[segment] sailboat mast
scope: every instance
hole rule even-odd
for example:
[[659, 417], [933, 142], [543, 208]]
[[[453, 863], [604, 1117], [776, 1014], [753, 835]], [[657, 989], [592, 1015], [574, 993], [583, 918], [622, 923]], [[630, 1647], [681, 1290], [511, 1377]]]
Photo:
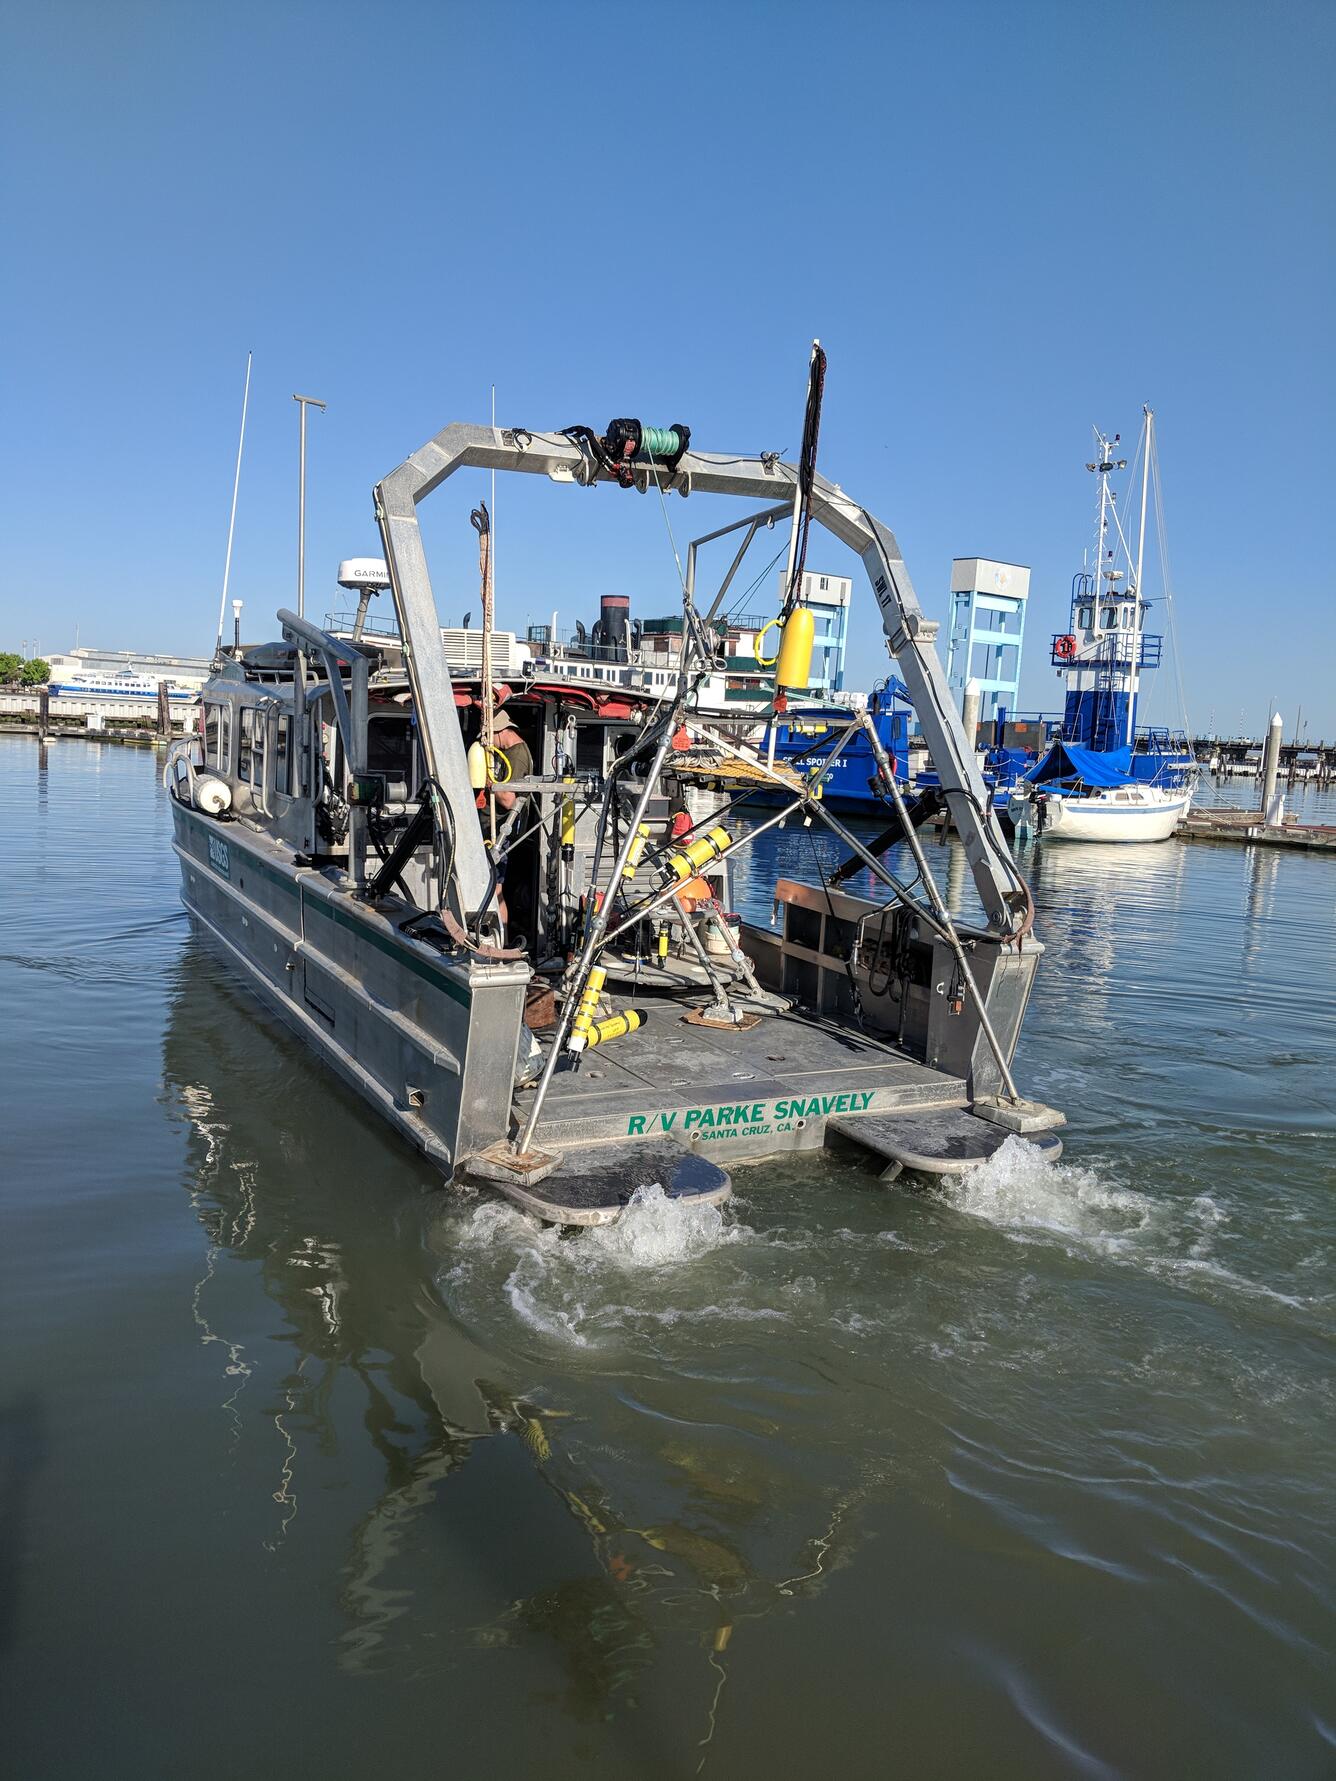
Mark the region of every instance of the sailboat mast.
[[1135, 600], [1133, 608], [1133, 633], [1131, 651], [1126, 741], [1129, 747], [1135, 746], [1135, 719], [1139, 680], [1143, 608], [1142, 580], [1146, 531], [1148, 487], [1153, 438], [1153, 412], [1148, 405], [1143, 405], [1143, 470], [1141, 490], [1139, 531], [1135, 577]]
[[[1100, 636], [1100, 617], [1105, 586], [1105, 541], [1107, 521], [1109, 442], [1096, 428], [1099, 494], [1092, 613], [1097, 641], [1094, 662], [1098, 663], [1107, 644]], [[1098, 735], [1102, 733], [1104, 721], [1100, 711], [1099, 671], [1096, 665], [1091, 676], [1092, 699], [1090, 746], [1095, 746]], [[1084, 693], [1084, 675], [1078, 683]]]

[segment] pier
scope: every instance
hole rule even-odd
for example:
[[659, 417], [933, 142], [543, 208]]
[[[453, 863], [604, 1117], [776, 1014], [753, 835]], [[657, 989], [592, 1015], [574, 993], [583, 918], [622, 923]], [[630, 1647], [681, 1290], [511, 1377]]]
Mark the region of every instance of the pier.
[[198, 707], [193, 701], [174, 710], [167, 681], [159, 681], [156, 696], [139, 699], [62, 696], [44, 685], [28, 689], [0, 691], [0, 733], [35, 736], [47, 743], [67, 736], [118, 742], [163, 742], [184, 734], [197, 717]]
[[1274, 825], [1265, 824], [1261, 810], [1224, 807], [1189, 811], [1175, 831], [1175, 838], [1191, 841], [1207, 841], [1336, 852], [1336, 825], [1320, 824], [1302, 824], [1291, 818]]
[[[1265, 742], [1245, 736], [1227, 739], [1197, 739], [1193, 746], [1196, 759], [1205, 766], [1213, 778], [1261, 778]], [[1322, 739], [1315, 743], [1295, 741], [1281, 742], [1278, 759], [1279, 773], [1289, 786], [1298, 783], [1336, 784], [1336, 743]]]
[[1261, 791], [1257, 808], [1226, 807], [1189, 809], [1175, 833], [1181, 838], [1322, 851], [1336, 849], [1336, 824], [1304, 824], [1285, 812], [1285, 793], [1297, 784], [1328, 786], [1336, 763], [1336, 751], [1319, 742], [1315, 748], [1302, 749], [1297, 742], [1286, 745], [1283, 740], [1283, 718], [1275, 712], [1261, 744], [1243, 738], [1226, 745], [1211, 744], [1210, 769], [1217, 779], [1238, 770], [1254, 772]]

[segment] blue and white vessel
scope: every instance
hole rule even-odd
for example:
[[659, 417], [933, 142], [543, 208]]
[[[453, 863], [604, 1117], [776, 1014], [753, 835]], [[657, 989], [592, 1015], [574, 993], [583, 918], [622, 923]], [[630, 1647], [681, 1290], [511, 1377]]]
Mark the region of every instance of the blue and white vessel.
[[[51, 682], [49, 690], [53, 696], [99, 701], [120, 699], [132, 700], [138, 704], [156, 700], [158, 693], [158, 682], [147, 675], [137, 674], [130, 670], [108, 673], [76, 669]], [[168, 698], [175, 703], [190, 703], [198, 700], [198, 688], [185, 686], [178, 682], [168, 681]]]
[[[859, 731], [848, 737], [851, 709], [845, 705], [799, 706], [772, 720], [774, 731], [773, 760], [777, 766], [788, 767], [805, 779], [821, 770], [821, 799], [831, 810], [845, 814], [879, 816], [889, 807], [882, 791], [878, 765], [867, 733]], [[901, 782], [908, 778], [909, 727], [914, 712], [906, 686], [894, 676], [889, 676], [868, 695], [867, 710], [882, 747]], [[763, 790], [753, 795], [764, 803], [777, 801], [778, 794]], [[769, 758], [770, 730], [768, 726], [760, 750]], [[827, 771], [823, 771], [836, 745], [843, 738], [842, 746]]]
[[1140, 520], [1133, 552], [1109, 478], [1127, 467], [1127, 459], [1115, 456], [1120, 436], [1109, 439], [1096, 429], [1096, 458], [1085, 467], [1097, 477], [1099, 487], [1095, 560], [1074, 578], [1069, 629], [1052, 637], [1051, 658], [1066, 686], [1061, 730], [1040, 760], [1011, 790], [1008, 813], [1018, 831], [1074, 840], [1152, 841], [1168, 838], [1190, 806], [1196, 770], [1187, 735], [1137, 725], [1138, 703], [1144, 676], [1161, 665], [1164, 637], [1145, 630], [1150, 604], [1143, 591], [1148, 496], [1153, 476], [1160, 507], [1153, 410], [1146, 406], [1138, 452], [1141, 458]]

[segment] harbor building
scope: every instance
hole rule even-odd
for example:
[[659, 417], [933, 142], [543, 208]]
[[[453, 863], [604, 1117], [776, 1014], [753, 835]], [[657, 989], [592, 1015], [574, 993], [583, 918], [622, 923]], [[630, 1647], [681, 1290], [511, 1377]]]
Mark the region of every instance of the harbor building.
[[953, 559], [946, 673], [959, 710], [967, 684], [974, 679], [980, 688], [980, 722], [993, 723], [999, 712], [1014, 713], [1018, 707], [1025, 620], [1031, 570], [1025, 566], [974, 557]]
[[[558, 632], [554, 623], [529, 625], [526, 640], [537, 667], [587, 678], [618, 679], [661, 689], [677, 671], [682, 652], [683, 622], [682, 615], [632, 619], [629, 595], [603, 595], [598, 620], [589, 628], [577, 621], [572, 633]], [[778, 649], [777, 602], [774, 608], [755, 606], [755, 590], [738, 605], [711, 620], [722, 662], [722, 670], [709, 676], [708, 702], [721, 708], [764, 708], [772, 696], [774, 652]], [[807, 571], [803, 581], [803, 602], [813, 613], [815, 627], [810, 681], [802, 696], [806, 701], [841, 704], [859, 701], [844, 691], [848, 617], [852, 590], [851, 578]]]

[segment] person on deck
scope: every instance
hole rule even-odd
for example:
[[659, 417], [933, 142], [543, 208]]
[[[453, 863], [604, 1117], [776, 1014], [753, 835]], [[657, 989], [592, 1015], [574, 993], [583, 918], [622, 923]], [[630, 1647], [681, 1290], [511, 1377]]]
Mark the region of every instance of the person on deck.
[[[521, 806], [512, 828], [512, 838], [522, 824], [525, 794], [509, 789], [512, 782], [530, 777], [534, 771], [531, 751], [517, 730], [509, 713], [504, 708], [495, 712], [493, 720], [494, 747], [506, 760], [510, 771], [491, 786], [478, 791], [476, 802], [485, 829], [489, 793], [494, 796], [499, 819], [498, 824]], [[496, 861], [497, 888], [496, 897], [497, 909], [504, 927], [508, 929], [509, 920], [504, 888], [506, 857]]]

